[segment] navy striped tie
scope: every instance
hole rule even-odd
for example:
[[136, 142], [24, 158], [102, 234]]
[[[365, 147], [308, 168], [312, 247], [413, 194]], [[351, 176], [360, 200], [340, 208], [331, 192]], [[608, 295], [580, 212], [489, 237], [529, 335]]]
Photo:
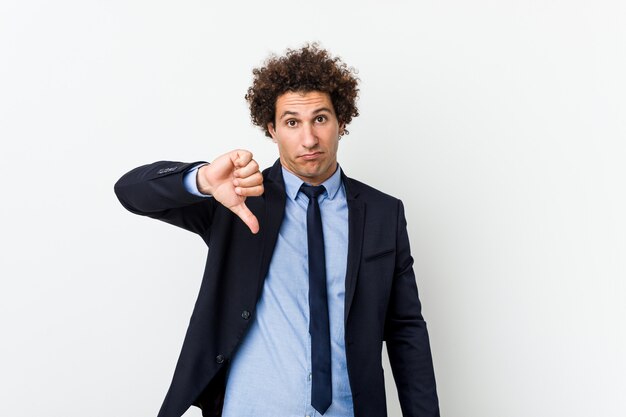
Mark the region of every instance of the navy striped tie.
[[311, 337], [311, 353], [312, 375], [311, 404], [320, 414], [324, 414], [332, 402], [331, 360], [330, 343], [329, 318], [327, 297], [325, 258], [323, 233], [320, 209], [317, 199], [325, 190], [324, 186], [309, 186], [303, 183], [301, 190], [309, 199], [307, 211], [308, 259], [309, 267], [309, 299], [310, 317], [309, 330]]

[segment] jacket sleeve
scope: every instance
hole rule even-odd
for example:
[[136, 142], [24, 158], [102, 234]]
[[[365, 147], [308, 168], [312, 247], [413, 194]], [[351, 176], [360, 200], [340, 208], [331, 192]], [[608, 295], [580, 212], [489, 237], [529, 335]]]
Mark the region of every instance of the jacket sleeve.
[[197, 165], [205, 162], [201, 161], [188, 163], [165, 161], [161, 161], [141, 166], [130, 171], [122, 176], [114, 186], [115, 193], [121, 204], [128, 210], [133, 213], [157, 219], [196, 233], [204, 237], [209, 230], [216, 203], [214, 199], [197, 196], [187, 191], [183, 181], [185, 172]]
[[427, 328], [421, 313], [421, 304], [419, 299], [410, 250], [403, 205], [399, 201], [398, 210], [398, 222], [396, 262], [390, 301], [385, 324], [385, 337], [390, 363], [397, 388], [402, 412], [404, 417], [436, 417], [440, 416], [434, 373]]

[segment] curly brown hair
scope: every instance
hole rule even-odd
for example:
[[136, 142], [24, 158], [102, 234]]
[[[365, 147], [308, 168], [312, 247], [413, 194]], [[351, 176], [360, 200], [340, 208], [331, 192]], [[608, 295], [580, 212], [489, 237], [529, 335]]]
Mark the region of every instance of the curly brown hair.
[[[275, 122], [275, 107], [277, 98], [287, 92], [304, 92], [317, 91], [329, 93], [339, 124], [345, 126], [349, 124], [353, 118], [359, 115], [356, 103], [358, 96], [358, 84], [359, 80], [356, 76], [357, 71], [343, 63], [339, 57], [332, 57], [328, 51], [320, 48], [317, 43], [307, 44], [298, 50], [288, 49], [285, 55], [279, 57], [272, 55], [265, 63], [263, 67], [253, 69], [253, 84], [248, 90], [245, 98], [249, 105], [252, 123], [264, 129], [266, 137], [271, 137], [267, 125]], [[344, 129], [345, 134], [350, 133]]]

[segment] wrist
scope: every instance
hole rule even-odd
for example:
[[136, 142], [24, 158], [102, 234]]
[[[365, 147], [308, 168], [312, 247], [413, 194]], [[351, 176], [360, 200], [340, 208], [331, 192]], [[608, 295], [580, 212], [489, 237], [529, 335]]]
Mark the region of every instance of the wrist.
[[198, 189], [202, 194], [209, 195], [213, 195], [213, 188], [207, 178], [208, 176], [206, 172], [207, 169], [210, 169], [210, 164], [206, 164], [199, 168], [196, 173], [196, 184]]

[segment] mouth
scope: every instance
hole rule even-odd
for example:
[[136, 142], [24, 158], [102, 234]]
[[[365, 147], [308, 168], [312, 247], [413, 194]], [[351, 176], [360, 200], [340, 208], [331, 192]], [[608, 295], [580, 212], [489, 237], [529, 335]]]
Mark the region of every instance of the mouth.
[[319, 158], [322, 154], [322, 152], [312, 152], [306, 154], [300, 155], [300, 159], [301, 158], [304, 160], [314, 160]]

